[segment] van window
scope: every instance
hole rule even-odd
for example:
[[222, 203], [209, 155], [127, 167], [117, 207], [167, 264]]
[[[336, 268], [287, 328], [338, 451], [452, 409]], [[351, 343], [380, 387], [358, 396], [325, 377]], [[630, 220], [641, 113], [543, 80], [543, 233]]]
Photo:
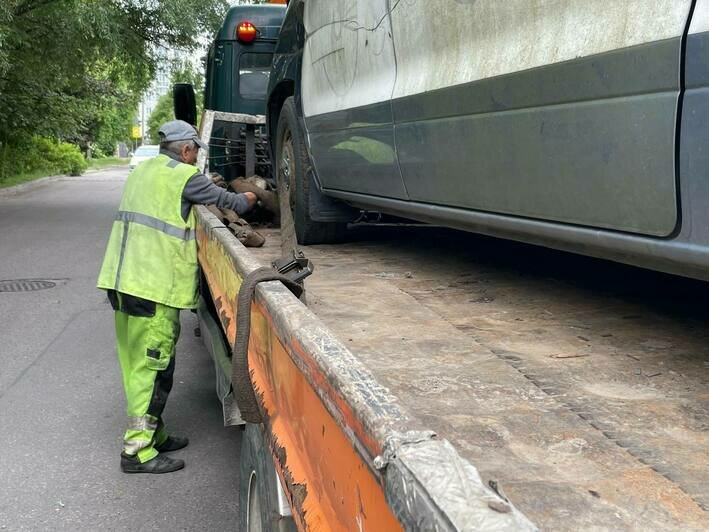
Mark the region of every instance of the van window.
[[269, 53], [244, 53], [240, 55], [239, 64], [239, 93], [241, 97], [248, 99], [264, 99], [266, 94], [271, 66], [273, 54]]

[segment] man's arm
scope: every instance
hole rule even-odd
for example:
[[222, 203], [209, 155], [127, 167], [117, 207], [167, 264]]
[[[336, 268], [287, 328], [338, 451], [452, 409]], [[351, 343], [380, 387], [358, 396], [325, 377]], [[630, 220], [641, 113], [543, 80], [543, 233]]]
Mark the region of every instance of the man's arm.
[[215, 204], [217, 207], [230, 209], [236, 212], [240, 215], [245, 213], [253, 207], [257, 200], [255, 194], [251, 193], [232, 193], [216, 185], [204, 174], [198, 173], [188, 181], [183, 191], [182, 198], [182, 216], [186, 220], [192, 204]]

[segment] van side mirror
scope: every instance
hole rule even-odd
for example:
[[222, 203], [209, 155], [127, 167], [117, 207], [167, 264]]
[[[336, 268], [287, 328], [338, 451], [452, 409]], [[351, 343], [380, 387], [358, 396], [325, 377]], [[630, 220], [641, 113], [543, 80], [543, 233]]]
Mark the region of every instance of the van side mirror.
[[176, 119], [185, 121], [196, 127], [197, 116], [196, 101], [194, 88], [192, 84], [186, 83], [178, 83], [173, 86], [174, 115]]

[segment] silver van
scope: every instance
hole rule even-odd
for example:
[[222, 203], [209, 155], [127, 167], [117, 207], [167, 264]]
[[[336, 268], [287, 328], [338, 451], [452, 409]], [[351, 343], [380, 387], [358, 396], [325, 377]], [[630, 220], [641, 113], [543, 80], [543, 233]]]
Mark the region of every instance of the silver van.
[[289, 182], [297, 234], [302, 244], [338, 239], [354, 208], [376, 211], [629, 263], [707, 280], [709, 271], [709, 0], [291, 0], [277, 45], [269, 84], [267, 120], [277, 178]]

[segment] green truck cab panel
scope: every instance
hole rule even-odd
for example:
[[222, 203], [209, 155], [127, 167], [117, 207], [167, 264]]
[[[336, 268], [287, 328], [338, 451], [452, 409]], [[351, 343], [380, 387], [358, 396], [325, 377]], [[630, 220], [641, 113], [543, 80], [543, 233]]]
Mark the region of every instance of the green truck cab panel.
[[[282, 5], [264, 5], [234, 6], [229, 10], [208, 51], [205, 94], [205, 109], [226, 112], [253, 115], [266, 115], [266, 94], [274, 51], [286, 8]], [[210, 143], [210, 170], [218, 172], [229, 181], [244, 175], [244, 127], [239, 124], [215, 124]], [[261, 127], [256, 130], [256, 173], [265, 177], [270, 174], [265, 128]], [[251, 22], [257, 28], [257, 38], [251, 43], [240, 42], [237, 38], [237, 28], [241, 22]]]
[[[258, 5], [256, 6], [235, 6], [230, 9], [208, 52], [205, 108], [212, 110], [250, 114], [265, 114], [265, 97], [273, 52], [285, 11], [285, 5]], [[245, 21], [251, 22], [258, 30], [257, 39], [251, 43], [243, 43], [237, 40], [236, 35], [238, 25]]]

